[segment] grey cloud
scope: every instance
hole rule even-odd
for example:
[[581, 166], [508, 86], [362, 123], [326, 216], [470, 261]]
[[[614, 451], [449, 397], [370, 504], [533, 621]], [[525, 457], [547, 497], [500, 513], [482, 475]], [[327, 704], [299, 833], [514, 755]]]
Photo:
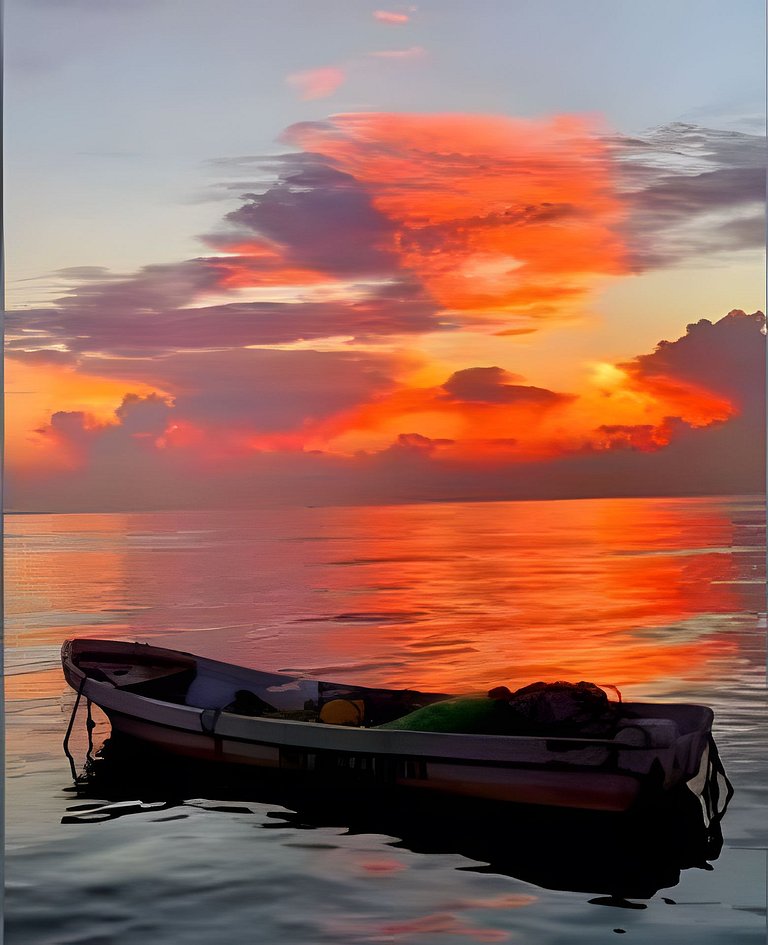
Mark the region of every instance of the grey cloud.
[[13, 347], [14, 342], [8, 342], [6, 346], [6, 357], [31, 365], [76, 365], [78, 358], [73, 352], [56, 349], [48, 349], [44, 348], [30, 351]]
[[552, 406], [573, 399], [572, 395], [558, 393], [541, 388], [516, 384], [520, 377], [495, 366], [469, 368], [456, 372], [442, 385], [442, 389], [455, 401], [477, 403], [535, 405], [541, 407]]
[[88, 280], [103, 281], [111, 277], [110, 270], [105, 267], [99, 266], [75, 266], [55, 270], [54, 274], [64, 278], [79, 281], [90, 281]]
[[85, 313], [90, 312], [106, 318], [116, 312], [156, 313], [192, 301], [200, 291], [216, 289], [220, 276], [220, 271], [214, 260], [199, 258], [176, 263], [149, 265], [130, 276], [107, 279], [94, 279], [93, 274], [63, 297], [55, 301], [61, 312]]
[[[400, 360], [397, 356], [338, 351], [240, 349], [236, 350], [176, 352], [154, 359], [88, 358], [83, 365], [101, 376], [129, 377], [134, 381], [158, 386], [172, 394], [175, 415], [198, 425], [212, 429], [233, 427], [265, 432], [293, 430], [323, 419], [391, 390]], [[166, 406], [161, 398], [151, 402], [145, 398], [143, 412], [146, 417], [151, 406], [159, 416]]]
[[164, 431], [171, 413], [172, 406], [169, 402], [155, 394], [151, 394], [145, 397], [129, 393], [114, 413], [125, 431], [130, 434], [152, 433], [158, 435]]
[[399, 267], [394, 251], [394, 235], [391, 223], [374, 208], [370, 195], [353, 177], [334, 168], [327, 161], [305, 153], [300, 160], [283, 161], [279, 181], [262, 193], [245, 193], [246, 204], [226, 216], [228, 221], [283, 248], [286, 263], [313, 269], [337, 276], [388, 276], [398, 272]]
[[685, 335], [673, 342], [662, 341], [652, 353], [640, 356], [621, 366], [639, 381], [660, 376], [685, 381], [729, 398], [742, 408], [751, 407], [763, 410], [761, 391], [764, 384], [765, 354], [765, 337], [760, 333], [765, 324], [765, 316], [760, 311], [749, 315], [740, 310], [734, 310], [714, 323], [706, 319], [687, 326]]
[[626, 194], [631, 213], [622, 228], [628, 242], [630, 263], [638, 270], [680, 264], [692, 259], [728, 252], [761, 248], [764, 243], [764, 204], [766, 188], [766, 153], [764, 137], [732, 131], [710, 129], [688, 124], [676, 123], [655, 130], [644, 137], [616, 137], [611, 141], [619, 161], [619, 182]]
[[[168, 350], [284, 343], [345, 335], [366, 341], [383, 336], [452, 327], [437, 320], [436, 306], [424, 288], [397, 267], [391, 224], [374, 209], [369, 195], [356, 181], [313, 153], [242, 159], [247, 164], [254, 162], [279, 178], [262, 193], [247, 193], [244, 205], [226, 216], [227, 230], [206, 238], [209, 243], [228, 250], [233, 244], [256, 237], [276, 249], [276, 256], [201, 257], [174, 263], [147, 266], [129, 276], [113, 276], [100, 267], [72, 267], [58, 272], [59, 278], [76, 281], [70, 291], [51, 306], [9, 313], [9, 349], [22, 351], [35, 347], [65, 345], [75, 353], [158, 354]], [[293, 268], [312, 269], [332, 279], [356, 280], [360, 285], [345, 301], [247, 302], [189, 307], [208, 292], [223, 292], [234, 267], [256, 288], [261, 280], [268, 285], [276, 272]]]
[[[173, 300], [174, 290], [130, 283], [87, 292], [81, 287], [73, 299], [66, 299], [59, 309], [36, 309], [8, 313], [8, 332], [15, 335], [8, 343], [9, 353], [54, 343], [65, 344], [71, 352], [155, 356], [170, 351], [280, 344], [346, 335], [360, 341], [390, 335], [438, 329], [433, 301], [416, 285], [407, 283], [383, 286], [348, 301], [320, 302], [245, 302], [193, 308], [163, 308], [161, 302]], [[178, 295], [187, 291], [182, 283]]]

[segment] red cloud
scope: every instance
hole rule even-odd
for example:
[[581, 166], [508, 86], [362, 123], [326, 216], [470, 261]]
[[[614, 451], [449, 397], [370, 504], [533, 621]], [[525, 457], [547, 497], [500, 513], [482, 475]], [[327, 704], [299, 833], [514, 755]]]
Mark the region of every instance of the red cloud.
[[591, 443], [591, 448], [611, 450], [630, 449], [651, 452], [658, 450], [669, 444], [672, 433], [672, 425], [667, 421], [657, 427], [650, 424], [623, 425], [619, 424], [605, 424], [597, 428], [596, 432], [599, 436]]
[[503, 324], [510, 313], [539, 316], [579, 301], [601, 276], [625, 272], [624, 247], [616, 229], [624, 211], [613, 184], [612, 155], [591, 121], [570, 115], [541, 120], [465, 115], [347, 114], [319, 123], [293, 125], [284, 136], [289, 143], [325, 156], [369, 190], [374, 206], [392, 223], [402, 265], [418, 275], [444, 308], [461, 311], [469, 318], [489, 324]]

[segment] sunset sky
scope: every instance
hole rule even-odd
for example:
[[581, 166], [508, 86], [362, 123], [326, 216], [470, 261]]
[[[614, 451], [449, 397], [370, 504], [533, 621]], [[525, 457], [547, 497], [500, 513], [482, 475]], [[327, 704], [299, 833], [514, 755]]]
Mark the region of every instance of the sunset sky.
[[11, 509], [65, 511], [481, 499], [755, 492], [762, 489], [764, 410], [764, 18], [762, 2], [567, 0], [435, 0], [402, 6], [354, 0], [7, 0], [6, 15], [7, 504]]

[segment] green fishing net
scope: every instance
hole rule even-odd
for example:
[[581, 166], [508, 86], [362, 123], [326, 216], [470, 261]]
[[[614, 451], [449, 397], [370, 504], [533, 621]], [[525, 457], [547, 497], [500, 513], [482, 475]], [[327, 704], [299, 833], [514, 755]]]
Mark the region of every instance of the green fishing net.
[[421, 708], [405, 716], [377, 727], [385, 729], [466, 734], [505, 734], [509, 729], [511, 719], [508, 704], [485, 697], [463, 697], [447, 701], [440, 702]]

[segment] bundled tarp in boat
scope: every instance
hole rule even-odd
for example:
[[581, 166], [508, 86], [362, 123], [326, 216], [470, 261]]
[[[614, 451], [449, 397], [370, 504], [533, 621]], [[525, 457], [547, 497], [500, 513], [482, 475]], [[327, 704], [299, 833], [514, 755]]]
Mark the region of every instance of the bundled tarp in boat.
[[464, 734], [568, 736], [611, 738], [615, 735], [618, 724], [618, 704], [610, 702], [604, 690], [590, 682], [571, 683], [559, 681], [552, 683], [537, 682], [512, 692], [504, 685], [490, 690], [486, 697], [461, 697], [440, 702], [424, 707], [378, 727], [397, 730]]

